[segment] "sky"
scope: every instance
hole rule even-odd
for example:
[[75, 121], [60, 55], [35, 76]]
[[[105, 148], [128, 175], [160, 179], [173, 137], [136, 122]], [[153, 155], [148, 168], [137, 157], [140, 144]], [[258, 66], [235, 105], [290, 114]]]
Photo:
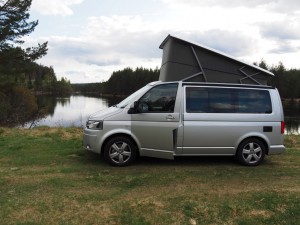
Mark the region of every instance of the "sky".
[[41, 0], [33, 0], [30, 11], [30, 20], [38, 20], [39, 24], [29, 36], [25, 37], [26, 45], [31, 46], [48, 41], [48, 54], [36, 62], [46, 66], [52, 66], [58, 78], [65, 77], [73, 83], [89, 83], [106, 81], [111, 75], [113, 71], [121, 70], [127, 67], [161, 68], [162, 50], [158, 47], [169, 34], [221, 51], [247, 63], [259, 62], [263, 59], [270, 65], [277, 65], [281, 61], [287, 69], [293, 68], [300, 69], [300, 0], [294, 0], [53, 0], [49, 1]]

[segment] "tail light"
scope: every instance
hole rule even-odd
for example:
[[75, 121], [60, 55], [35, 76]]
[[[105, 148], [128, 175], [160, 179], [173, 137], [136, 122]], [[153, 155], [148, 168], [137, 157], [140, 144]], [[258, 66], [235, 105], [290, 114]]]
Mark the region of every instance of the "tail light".
[[285, 122], [283, 121], [281, 121], [281, 134], [284, 134], [285, 124]]

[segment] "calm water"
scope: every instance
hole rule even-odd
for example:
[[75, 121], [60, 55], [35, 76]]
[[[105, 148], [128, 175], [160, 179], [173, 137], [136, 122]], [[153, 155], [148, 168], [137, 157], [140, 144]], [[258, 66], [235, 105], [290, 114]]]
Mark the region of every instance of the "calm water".
[[[123, 99], [117, 98], [106, 98], [83, 96], [77, 96], [76, 95], [66, 98], [59, 98], [51, 96], [38, 96], [38, 102], [40, 106], [47, 108], [48, 115], [43, 119], [39, 120], [36, 124], [38, 126], [46, 125], [47, 126], [61, 126], [65, 127], [72, 126], [83, 127], [88, 117], [92, 114], [100, 110], [104, 109], [121, 101]], [[300, 134], [300, 104], [285, 104], [284, 108], [286, 127], [285, 133], [290, 134]], [[29, 127], [30, 123], [25, 126]]]
[[[72, 95], [74, 96], [63, 98], [59, 97], [47, 96], [38, 96], [37, 98], [39, 106], [47, 109], [47, 116], [41, 119], [36, 122], [35, 126], [48, 126], [53, 127], [58, 126], [67, 127], [74, 126], [79, 127], [83, 127], [86, 121], [90, 115], [96, 112], [116, 104], [123, 99], [102, 98], [77, 95]], [[24, 126], [26, 127], [30, 127], [31, 121]]]

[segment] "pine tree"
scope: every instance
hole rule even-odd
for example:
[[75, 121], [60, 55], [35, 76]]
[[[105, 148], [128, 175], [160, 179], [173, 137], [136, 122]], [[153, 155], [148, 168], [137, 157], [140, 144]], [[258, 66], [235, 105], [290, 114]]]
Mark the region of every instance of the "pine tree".
[[35, 47], [31, 47], [24, 49], [19, 46], [25, 42], [21, 38], [33, 32], [35, 28], [38, 24], [38, 21], [29, 21], [29, 14], [28, 12], [32, 2], [32, 0], [0, 0], [0, 66], [8, 63], [15, 63], [19, 64], [25, 61], [34, 61], [39, 58], [43, 56], [47, 53], [47, 42], [46, 42]]

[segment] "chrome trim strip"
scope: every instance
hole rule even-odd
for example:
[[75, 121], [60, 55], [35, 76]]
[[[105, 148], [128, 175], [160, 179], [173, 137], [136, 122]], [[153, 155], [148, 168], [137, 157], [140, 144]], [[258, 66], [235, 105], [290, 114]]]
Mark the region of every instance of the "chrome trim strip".
[[[234, 147], [181, 147], [179, 148], [185, 149], [234, 149]], [[176, 147], [178, 148], [180, 147]]]
[[236, 154], [176, 154], [173, 156], [233, 156]]
[[153, 151], [158, 152], [169, 153], [173, 153], [174, 155], [174, 152], [172, 151], [168, 151], [155, 149], [141, 148], [142, 151]]

